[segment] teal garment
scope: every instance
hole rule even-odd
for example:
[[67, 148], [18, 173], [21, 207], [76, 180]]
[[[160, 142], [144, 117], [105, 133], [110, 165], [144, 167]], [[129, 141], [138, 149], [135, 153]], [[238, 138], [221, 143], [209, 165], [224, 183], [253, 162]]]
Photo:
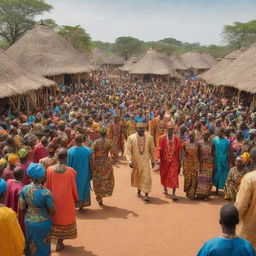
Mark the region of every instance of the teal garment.
[[238, 237], [238, 238], [229, 239], [225, 238], [217, 237], [219, 238], [214, 238], [206, 242], [200, 250], [197, 255], [198, 256], [255, 256], [256, 254], [254, 249], [250, 242], [244, 239]]
[[90, 158], [91, 155], [93, 151], [89, 148], [84, 146], [80, 147], [79, 147], [73, 146], [75, 147], [70, 148], [68, 152], [68, 166], [72, 167], [77, 173], [76, 179], [76, 183], [78, 192], [79, 200], [81, 202], [86, 202], [84, 201], [90, 202], [90, 179], [91, 179], [89, 162]]
[[216, 188], [220, 189], [224, 189], [224, 186], [228, 175], [229, 169], [229, 148], [230, 142], [229, 140], [225, 138], [221, 139], [219, 137], [215, 137], [213, 140], [214, 147], [215, 151], [215, 171], [213, 177], [213, 184]]
[[51, 192], [42, 185], [36, 185], [32, 184], [24, 187], [20, 194], [20, 204], [27, 207], [25, 218], [25, 231], [26, 243], [25, 256], [49, 256], [51, 253], [51, 234], [52, 222], [47, 210], [53, 208], [53, 200]]

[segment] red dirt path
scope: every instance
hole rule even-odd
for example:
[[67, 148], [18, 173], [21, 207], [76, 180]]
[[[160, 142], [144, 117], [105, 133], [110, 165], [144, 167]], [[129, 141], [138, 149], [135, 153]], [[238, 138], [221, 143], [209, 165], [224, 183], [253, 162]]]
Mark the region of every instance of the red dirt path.
[[[136, 190], [130, 186], [130, 177], [131, 169], [123, 162], [119, 169], [115, 167], [115, 188], [113, 196], [104, 200], [106, 205], [104, 209], [100, 208], [95, 201], [93, 191], [92, 194], [92, 206], [86, 209], [81, 212], [77, 212], [78, 238], [74, 240], [65, 240], [66, 247], [61, 253], [53, 253], [54, 256], [132, 256], [194, 256], [205, 241], [220, 234], [220, 228], [218, 222], [219, 209], [224, 203], [224, 199], [212, 196], [209, 202], [197, 201], [191, 201], [185, 198], [183, 191], [183, 177], [180, 177], [180, 188], [177, 193], [180, 199], [176, 202], [172, 202], [169, 198], [162, 194], [162, 188], [159, 181], [159, 174], [154, 172], [152, 176], [153, 180], [152, 193], [150, 194], [152, 199], [151, 203], [145, 203], [140, 199], [136, 197]], [[55, 249], [55, 242], [53, 242], [52, 249]]]

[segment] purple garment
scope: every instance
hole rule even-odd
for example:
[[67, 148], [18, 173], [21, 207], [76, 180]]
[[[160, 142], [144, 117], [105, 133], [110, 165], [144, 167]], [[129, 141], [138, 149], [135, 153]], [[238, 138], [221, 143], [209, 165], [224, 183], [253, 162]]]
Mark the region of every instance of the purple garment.
[[13, 179], [9, 179], [7, 182], [7, 188], [5, 202], [5, 206], [10, 208], [18, 214], [18, 218], [21, 228], [23, 231], [24, 233], [24, 217], [23, 213], [19, 210], [19, 199], [20, 193], [24, 186], [25, 185], [21, 182], [17, 181]]
[[8, 167], [6, 167], [3, 172], [2, 178], [6, 181], [8, 181], [10, 179], [14, 179], [14, 175], [12, 170]]

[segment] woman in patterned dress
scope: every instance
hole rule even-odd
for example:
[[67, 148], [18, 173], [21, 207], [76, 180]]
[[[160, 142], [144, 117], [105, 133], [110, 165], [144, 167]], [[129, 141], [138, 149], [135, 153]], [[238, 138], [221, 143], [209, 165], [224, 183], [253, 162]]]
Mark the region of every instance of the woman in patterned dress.
[[238, 192], [240, 185], [242, 177], [248, 172], [248, 169], [243, 167], [243, 161], [241, 157], [239, 155], [236, 159], [234, 167], [230, 169], [224, 188], [225, 197], [223, 198], [226, 200], [232, 200], [234, 203], [236, 200], [236, 196]]
[[189, 141], [184, 144], [183, 151], [183, 165], [184, 185], [184, 191], [189, 199], [193, 200], [195, 197], [197, 186], [197, 178], [200, 168], [200, 144], [196, 142], [195, 141], [195, 133], [191, 131], [190, 133], [189, 131]]
[[201, 162], [200, 163], [201, 167], [198, 175], [197, 182], [197, 191], [196, 193], [198, 198], [203, 198], [204, 200], [208, 200], [209, 194], [212, 188], [212, 178], [214, 167], [214, 162], [213, 158], [214, 154], [214, 150], [213, 143], [209, 140], [210, 136], [210, 132], [204, 132], [203, 135], [203, 140], [200, 144], [200, 158]]
[[55, 210], [53, 204], [53, 200], [51, 192], [42, 185], [42, 178], [44, 178], [45, 173], [45, 169], [42, 164], [31, 163], [27, 171], [32, 180], [31, 184], [24, 187], [20, 194], [20, 198], [19, 203], [21, 211], [25, 212], [26, 248], [25, 255], [34, 256], [40, 255], [49, 256], [51, 253], [51, 232], [52, 224], [50, 216], [55, 215]]
[[58, 163], [58, 160], [56, 156], [57, 145], [51, 142], [51, 144], [50, 142], [47, 148], [48, 156], [49, 157], [42, 158], [39, 162], [43, 164], [46, 170], [47, 170], [48, 167], [55, 165]]
[[[94, 191], [96, 195], [96, 199], [99, 205], [102, 206], [103, 202], [102, 198], [111, 196], [113, 192], [114, 186], [114, 177], [112, 164], [115, 160], [114, 157], [116, 156], [114, 147], [112, 141], [106, 138], [106, 133], [107, 131], [105, 127], [102, 127], [100, 131], [101, 137], [94, 142], [92, 146], [93, 154], [93, 159], [92, 178]], [[109, 158], [109, 152], [111, 153], [112, 159]]]

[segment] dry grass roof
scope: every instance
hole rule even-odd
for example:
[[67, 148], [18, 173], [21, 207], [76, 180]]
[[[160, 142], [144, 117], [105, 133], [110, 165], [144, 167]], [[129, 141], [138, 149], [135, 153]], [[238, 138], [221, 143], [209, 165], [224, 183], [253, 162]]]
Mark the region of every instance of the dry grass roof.
[[209, 70], [201, 75], [200, 76], [201, 78], [205, 80], [209, 83], [211, 84], [214, 83], [214, 80], [219, 74], [221, 72], [226, 68], [227, 68], [229, 64], [239, 57], [243, 52], [242, 50], [236, 50], [238, 51], [234, 51], [229, 54], [221, 60]]
[[146, 53], [133, 67], [130, 72], [132, 74], [139, 74], [146, 75], [144, 74], [161, 75], [169, 75], [173, 77], [180, 77], [180, 76], [175, 70], [175, 68], [172, 63], [170, 59], [166, 55], [158, 53], [155, 51], [151, 49], [149, 49]]
[[39, 75], [28, 71], [19, 65], [9, 56], [0, 48], [0, 98], [10, 97], [16, 95], [21, 95], [29, 92], [30, 91], [37, 90], [43, 87], [47, 87], [55, 85], [55, 82], [47, 79]]
[[82, 55], [76, 50], [73, 47], [68, 41], [59, 35], [40, 21], [33, 29], [29, 31], [20, 39], [7, 50], [7, 54], [13, 58], [17, 62], [27, 69], [44, 76], [51, 76], [63, 74], [70, 74], [90, 72], [93, 68], [89, 63], [86, 57]]
[[188, 68], [186, 64], [184, 62], [181, 57], [177, 56], [172, 55], [174, 56], [170, 56], [170, 60], [171, 60], [176, 71], [177, 70], [188, 70]]
[[130, 72], [134, 65], [138, 62], [138, 58], [136, 57], [131, 57], [123, 66], [118, 69], [122, 71]]
[[181, 58], [188, 68], [193, 69], [210, 69], [213, 65], [209, 63], [209, 60], [207, 61], [205, 56], [197, 52], [187, 52], [181, 56]]
[[211, 80], [211, 84], [218, 86], [228, 86], [252, 93], [256, 93], [256, 44], [243, 53], [237, 59], [233, 61], [224, 69], [216, 75], [214, 79]]
[[120, 66], [124, 64], [124, 60], [121, 58], [115, 55], [111, 55], [113, 56], [108, 57], [104, 60], [103, 64], [108, 65]]

